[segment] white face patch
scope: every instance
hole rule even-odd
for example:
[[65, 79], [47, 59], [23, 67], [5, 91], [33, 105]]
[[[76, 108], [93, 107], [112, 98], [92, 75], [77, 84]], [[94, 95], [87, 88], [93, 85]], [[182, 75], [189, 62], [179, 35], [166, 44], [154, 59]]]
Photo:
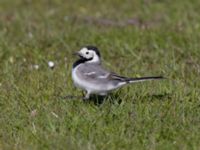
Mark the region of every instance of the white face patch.
[[92, 50], [88, 50], [87, 48], [82, 48], [79, 52], [79, 54], [83, 57], [87, 59], [91, 59], [87, 62], [89, 63], [94, 62], [100, 62], [100, 58], [99, 57], [96, 53], [96, 52]]
[[81, 56], [87, 59], [90, 59], [94, 57], [94, 52], [90, 50], [89, 50], [86, 48], [82, 48], [79, 52]]

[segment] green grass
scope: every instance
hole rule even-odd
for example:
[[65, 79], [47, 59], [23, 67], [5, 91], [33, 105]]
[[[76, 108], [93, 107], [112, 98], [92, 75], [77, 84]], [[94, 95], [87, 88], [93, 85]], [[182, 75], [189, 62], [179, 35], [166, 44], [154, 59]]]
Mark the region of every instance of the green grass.
[[[200, 39], [200, 0], [176, 0], [172, 1], [146, 0], [124, 0], [111, 0], [105, 1], [95, 0], [80, 1], [68, 0], [0, 0], [0, 149], [81, 149], [85, 150], [92, 149], [111, 150], [120, 149], [160, 149], [165, 150], [182, 149], [200, 149], [200, 128]], [[154, 81], [136, 84], [125, 87], [108, 96], [100, 106], [92, 102], [85, 103], [80, 99], [71, 100], [61, 98], [67, 95], [81, 96], [81, 91], [74, 88], [71, 78], [71, 67], [76, 58], [72, 56], [73, 52], [88, 44], [97, 45], [103, 55], [104, 66], [116, 72], [126, 76], [163, 75], [169, 79], [161, 81]], [[50, 59], [56, 63], [55, 69], [49, 69], [47, 63]], [[35, 64], [39, 65], [39, 70], [33, 69]]]

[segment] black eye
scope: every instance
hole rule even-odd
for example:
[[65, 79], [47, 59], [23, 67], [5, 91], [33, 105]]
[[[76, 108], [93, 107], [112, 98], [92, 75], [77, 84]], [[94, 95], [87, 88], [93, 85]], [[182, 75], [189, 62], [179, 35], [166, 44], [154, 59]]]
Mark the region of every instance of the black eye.
[[89, 53], [90, 52], [86, 52], [87, 56]]

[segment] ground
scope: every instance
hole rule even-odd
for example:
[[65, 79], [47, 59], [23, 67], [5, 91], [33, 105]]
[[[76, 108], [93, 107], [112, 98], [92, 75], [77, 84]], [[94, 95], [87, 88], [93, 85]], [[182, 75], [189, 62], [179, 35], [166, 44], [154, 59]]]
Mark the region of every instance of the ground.
[[[0, 149], [52, 149], [111, 150], [122, 149], [126, 150], [135, 149], [160, 149], [165, 150], [182, 149], [192, 149], [196, 150], [200, 148], [200, 95], [199, 91], [200, 85], [200, 8], [200, 0], [177, 0], [171, 1], [165, 0], [111, 0], [105, 1], [95, 0], [80, 1], [82, 0], [0, 0], [0, 129]], [[101, 104], [95, 101], [83, 102], [81, 98], [74, 98], [64, 97], [70, 95], [82, 97], [82, 92], [74, 87], [71, 78], [71, 67], [76, 58], [71, 54], [86, 45], [96, 45], [100, 50], [103, 60], [103, 65], [113, 71], [125, 76], [134, 77], [139, 77], [151, 75], [164, 75], [167, 80], [143, 82], [127, 86], [110, 94]], [[48, 65], [49, 60], [56, 64], [52, 70]]]

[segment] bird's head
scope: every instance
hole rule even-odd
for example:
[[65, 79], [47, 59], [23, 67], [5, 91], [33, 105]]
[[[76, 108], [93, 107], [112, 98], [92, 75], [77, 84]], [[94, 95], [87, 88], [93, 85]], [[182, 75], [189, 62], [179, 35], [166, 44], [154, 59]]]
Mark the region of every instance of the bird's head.
[[84, 47], [74, 54], [78, 55], [81, 59], [83, 59], [88, 63], [100, 63], [100, 53], [97, 47], [93, 46], [88, 46]]

